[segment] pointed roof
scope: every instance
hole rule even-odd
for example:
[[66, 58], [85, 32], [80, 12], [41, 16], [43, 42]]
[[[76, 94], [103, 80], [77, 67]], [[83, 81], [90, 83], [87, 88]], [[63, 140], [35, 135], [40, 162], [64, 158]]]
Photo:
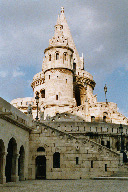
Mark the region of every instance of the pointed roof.
[[60, 22], [62, 26], [63, 24], [63, 32], [64, 36], [68, 38], [68, 43], [70, 48], [71, 47], [74, 51], [74, 58], [78, 68], [80, 67], [80, 63], [81, 63], [79, 55], [77, 50], [73, 39], [68, 25], [64, 12], [64, 7], [61, 7]]
[[60, 22], [60, 18], [58, 14], [58, 17], [56, 25], [60, 25], [61, 23]]

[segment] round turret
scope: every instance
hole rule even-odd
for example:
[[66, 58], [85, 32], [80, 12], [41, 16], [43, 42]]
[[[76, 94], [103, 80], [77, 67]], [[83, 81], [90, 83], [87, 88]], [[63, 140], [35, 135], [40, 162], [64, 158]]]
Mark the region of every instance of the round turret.
[[59, 19], [58, 17], [57, 25], [55, 25], [55, 34], [53, 38], [49, 41], [49, 46], [44, 52], [45, 54], [45, 58], [43, 63], [42, 70], [44, 71], [45, 77], [45, 91], [44, 112], [45, 119], [47, 115], [53, 116], [57, 113], [60, 113], [69, 110], [69, 108], [74, 106], [75, 105], [75, 101], [73, 98], [73, 49], [71, 49], [68, 45], [68, 40], [63, 34], [63, 26], [59, 23]]

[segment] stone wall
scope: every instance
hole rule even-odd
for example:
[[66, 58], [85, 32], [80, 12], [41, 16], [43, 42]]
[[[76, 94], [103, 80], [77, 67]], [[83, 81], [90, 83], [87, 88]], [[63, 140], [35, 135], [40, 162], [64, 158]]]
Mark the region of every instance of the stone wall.
[[[111, 176], [114, 172], [118, 171], [119, 159], [119, 155], [116, 153], [96, 143], [85, 138], [83, 139], [78, 139], [73, 136], [49, 127], [42, 124], [40, 124], [40, 128], [35, 132], [31, 132], [30, 137], [30, 149], [29, 160], [30, 158], [29, 165], [29, 179], [35, 179], [36, 171], [36, 160], [37, 156], [46, 156], [46, 179], [74, 179], [87, 178], [101, 176]], [[55, 152], [60, 153], [60, 168], [53, 168], [53, 156]], [[46, 150], [42, 152], [37, 152], [38, 147], [42, 147]], [[106, 165], [106, 170], [105, 168]]]

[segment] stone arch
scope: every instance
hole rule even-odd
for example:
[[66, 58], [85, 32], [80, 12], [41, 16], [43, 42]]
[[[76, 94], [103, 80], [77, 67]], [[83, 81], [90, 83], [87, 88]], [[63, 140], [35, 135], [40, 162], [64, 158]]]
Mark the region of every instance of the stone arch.
[[46, 157], [41, 155], [39, 156], [37, 156], [35, 161], [36, 163], [36, 179], [46, 179]]
[[25, 151], [23, 145], [20, 147], [19, 155], [18, 164], [18, 173], [19, 179], [20, 181], [24, 180], [24, 171], [25, 157]]
[[77, 106], [80, 106], [81, 104], [81, 98], [80, 91], [81, 93], [80, 88], [77, 84], [77, 86], [75, 86], [75, 97]]
[[107, 121], [108, 113], [107, 112], [103, 112], [103, 122], [106, 122]]
[[16, 140], [12, 137], [9, 142], [8, 144], [7, 153], [8, 151], [6, 158], [6, 163], [5, 172], [6, 178], [6, 182], [10, 182], [18, 180], [17, 179], [17, 145]]
[[45, 152], [45, 148], [43, 147], [39, 147], [38, 149], [37, 147], [37, 152]]
[[4, 143], [2, 139], [0, 139], [0, 183], [1, 183], [5, 182], [3, 181], [4, 179], [5, 165], [4, 167], [5, 161], [4, 163], [5, 152], [5, 148]]
[[80, 84], [76, 84], [75, 86], [74, 84], [74, 98], [75, 96], [77, 106], [83, 105], [86, 99], [86, 91], [84, 87]]

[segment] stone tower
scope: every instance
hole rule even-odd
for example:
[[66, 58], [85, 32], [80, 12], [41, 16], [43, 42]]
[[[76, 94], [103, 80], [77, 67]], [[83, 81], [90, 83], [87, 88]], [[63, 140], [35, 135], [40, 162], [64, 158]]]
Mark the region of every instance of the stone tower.
[[[73, 97], [73, 49], [69, 46], [68, 42], [68, 38], [63, 34], [63, 26], [61, 23], [60, 17], [58, 14], [57, 24], [56, 22], [55, 29], [55, 33], [53, 38], [49, 40], [49, 47], [45, 49], [44, 54], [45, 52], [45, 59], [44, 59], [42, 67], [42, 71], [44, 71], [45, 77], [45, 91], [44, 112], [44, 117], [45, 119], [47, 115], [52, 116], [53, 116], [57, 113], [61, 113], [65, 111], [68, 111], [71, 107], [75, 106], [75, 100]], [[64, 14], [64, 10], [62, 7], [61, 12], [61, 14]]]

